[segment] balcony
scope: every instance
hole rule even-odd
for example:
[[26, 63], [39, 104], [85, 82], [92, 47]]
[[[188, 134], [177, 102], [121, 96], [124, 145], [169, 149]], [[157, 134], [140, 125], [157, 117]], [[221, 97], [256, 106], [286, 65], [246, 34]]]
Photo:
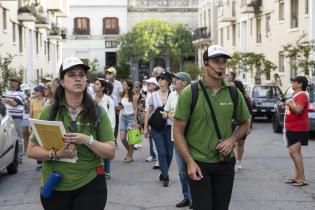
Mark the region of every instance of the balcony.
[[54, 12], [56, 16], [67, 16], [67, 0], [47, 0], [47, 10], [50, 11]]
[[33, 7], [32, 9], [32, 5], [26, 5], [19, 7], [17, 13], [18, 13], [18, 17], [16, 18], [20, 21], [29, 22], [35, 22], [36, 20], [36, 19], [33, 14], [34, 12]]
[[46, 14], [35, 14], [36, 20], [35, 27], [38, 28], [51, 29], [51, 23], [50, 25], [51, 21], [49, 20], [49, 16]]
[[241, 13], [244, 14], [248, 14], [252, 13], [257, 14], [261, 13], [262, 9], [262, 0], [252, 0], [251, 3], [247, 4], [243, 7], [241, 9]]
[[230, 16], [232, 17], [219, 17], [219, 22], [236, 22], [236, 17]]
[[194, 45], [205, 44], [211, 42], [211, 33], [208, 33], [207, 31], [207, 27], [200, 27], [202, 28], [197, 28], [193, 33], [193, 43]]
[[47, 38], [50, 39], [60, 40], [62, 39], [60, 29], [57, 25], [53, 24], [51, 26], [51, 30], [49, 31], [48, 36]]

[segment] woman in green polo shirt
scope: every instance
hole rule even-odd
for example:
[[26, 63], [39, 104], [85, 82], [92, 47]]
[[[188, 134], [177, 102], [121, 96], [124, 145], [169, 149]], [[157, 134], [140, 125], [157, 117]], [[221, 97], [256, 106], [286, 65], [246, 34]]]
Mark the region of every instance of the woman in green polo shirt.
[[[41, 177], [41, 186], [43, 187], [54, 170], [62, 177], [55, 187], [53, 193], [49, 196], [44, 196], [41, 192], [41, 201], [45, 210], [67, 210], [71, 209], [82, 210], [99, 210], [105, 208], [107, 196], [107, 191], [103, 163], [103, 159], [113, 159], [115, 155], [115, 150], [114, 137], [109, 119], [104, 109], [97, 106], [87, 92], [86, 73], [89, 67], [83, 63], [79, 58], [71, 57], [64, 60], [60, 68], [60, 84], [57, 88], [55, 94], [54, 103], [44, 108], [40, 115], [40, 120], [47, 120], [62, 121], [65, 127], [67, 134], [64, 136], [65, 146], [58, 150], [48, 150], [39, 146], [36, 138], [32, 134], [28, 148], [28, 156], [37, 160], [43, 161]], [[65, 162], [58, 159], [63, 158], [77, 158], [76, 163]]]

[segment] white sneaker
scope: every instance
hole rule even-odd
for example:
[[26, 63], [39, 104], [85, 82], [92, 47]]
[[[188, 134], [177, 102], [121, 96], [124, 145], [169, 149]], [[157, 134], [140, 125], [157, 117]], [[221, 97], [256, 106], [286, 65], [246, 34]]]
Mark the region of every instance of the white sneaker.
[[238, 169], [239, 170], [243, 170], [243, 168], [241, 164], [239, 164], [237, 165]]
[[150, 156], [146, 158], [145, 161], [148, 162], [152, 162], [154, 160], [153, 156]]

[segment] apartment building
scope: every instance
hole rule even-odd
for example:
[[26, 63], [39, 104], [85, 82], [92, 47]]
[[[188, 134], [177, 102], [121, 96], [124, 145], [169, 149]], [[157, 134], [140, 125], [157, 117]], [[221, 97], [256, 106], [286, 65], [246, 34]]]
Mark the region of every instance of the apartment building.
[[77, 56], [87, 64], [97, 58], [99, 66], [97, 66], [98, 70], [102, 70], [107, 67], [116, 65], [117, 61], [118, 39], [120, 35], [127, 32], [127, 0], [117, 0], [113, 1], [109, 0], [92, 0], [88, 1], [84, 0], [70, 0], [70, 11], [71, 13], [65, 22], [64, 27], [67, 28], [66, 35], [67, 41], [64, 45], [63, 50], [64, 57], [73, 56]]
[[59, 71], [59, 66], [61, 62], [62, 52], [62, 38], [59, 26], [62, 17], [66, 17], [68, 14], [68, 0], [25, 0], [13, 1], [15, 0], [6, 1], [0, 0], [0, 55], [3, 57], [7, 56], [7, 53], [14, 55], [13, 61], [11, 65], [17, 72], [22, 72], [23, 76], [23, 82], [35, 85], [39, 83], [41, 78], [45, 76], [56, 76]]
[[[290, 78], [294, 77], [299, 74], [303, 74], [301, 70], [296, 68], [292, 64], [296, 61], [286, 58], [283, 52], [283, 46], [290, 43], [294, 44], [303, 33], [307, 34], [306, 39], [314, 39], [313, 25], [311, 16], [314, 16], [314, 6], [315, 2], [310, 0], [276, 0], [272, 1], [264, 0], [257, 0], [253, 1], [247, 0], [239, 1], [217, 1], [216, 5], [218, 12], [218, 37], [217, 42], [225, 47], [231, 54], [236, 51], [243, 52], [250, 52], [261, 53], [265, 55], [267, 59], [277, 65], [277, 69], [269, 74], [263, 74], [261, 82], [266, 83], [273, 81], [272, 75], [276, 73], [281, 77], [284, 90], [290, 83]], [[244, 69], [239, 76], [244, 82], [254, 84], [254, 78], [255, 72], [252, 74]]]

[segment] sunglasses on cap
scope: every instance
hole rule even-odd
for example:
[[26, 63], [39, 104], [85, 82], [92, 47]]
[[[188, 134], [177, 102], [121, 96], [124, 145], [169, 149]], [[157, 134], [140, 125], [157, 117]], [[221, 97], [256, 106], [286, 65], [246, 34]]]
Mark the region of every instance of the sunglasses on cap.
[[161, 80], [165, 80], [165, 78], [160, 76], [159, 75], [156, 79], [157, 81], [161, 79]]

